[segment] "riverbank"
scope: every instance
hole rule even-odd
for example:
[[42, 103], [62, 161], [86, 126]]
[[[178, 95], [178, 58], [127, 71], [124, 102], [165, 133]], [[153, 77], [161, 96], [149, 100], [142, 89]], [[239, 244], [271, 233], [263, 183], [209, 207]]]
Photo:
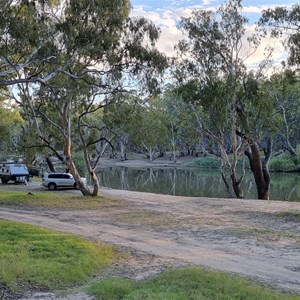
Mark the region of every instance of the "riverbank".
[[177, 158], [175, 162], [173, 160], [166, 157], [158, 158], [152, 161], [145, 157], [145, 155], [137, 154], [128, 154], [128, 160], [122, 161], [118, 158], [109, 158], [105, 157], [100, 159], [99, 167], [108, 166], [125, 167], [136, 168], [159, 167], [188, 167], [194, 165], [199, 158], [200, 157], [194, 157], [188, 156]]

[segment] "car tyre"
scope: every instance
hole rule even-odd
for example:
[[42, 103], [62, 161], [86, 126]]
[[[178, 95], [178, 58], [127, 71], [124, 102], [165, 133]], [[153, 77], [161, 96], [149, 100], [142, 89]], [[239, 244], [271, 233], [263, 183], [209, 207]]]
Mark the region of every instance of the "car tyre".
[[48, 187], [50, 191], [51, 190], [56, 190], [57, 187], [55, 183], [49, 183]]
[[74, 185], [74, 189], [79, 190], [79, 187], [77, 183], [75, 181]]

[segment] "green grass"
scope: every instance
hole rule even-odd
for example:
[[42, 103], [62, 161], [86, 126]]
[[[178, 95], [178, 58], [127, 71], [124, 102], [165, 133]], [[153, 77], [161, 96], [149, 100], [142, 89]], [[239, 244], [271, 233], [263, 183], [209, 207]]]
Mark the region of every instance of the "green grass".
[[32, 192], [33, 195], [30, 195], [26, 192], [1, 191], [0, 196], [0, 205], [26, 206], [28, 208], [34, 207], [53, 208], [80, 209], [100, 209], [107, 208], [120, 205], [121, 201], [102, 197], [85, 197], [81, 195], [73, 195], [63, 194], [52, 192]]
[[87, 291], [98, 300], [132, 299], [171, 300], [185, 300], [189, 299], [198, 300], [202, 299], [221, 300], [246, 300], [250, 299], [269, 300], [284, 300], [300, 299], [300, 295], [293, 295], [273, 290], [269, 288], [263, 287], [257, 284], [251, 283], [240, 277], [230, 276], [220, 272], [211, 271], [195, 267], [191, 267], [186, 269], [176, 270], [171, 270], [163, 273], [149, 280], [137, 283], [135, 283], [127, 279], [114, 277], [104, 279], [99, 282], [93, 284]]
[[89, 242], [76, 236], [15, 222], [7, 221], [0, 221], [0, 286], [5, 286], [13, 290], [18, 290], [18, 287], [30, 286], [45, 287], [53, 289], [80, 283], [85, 281], [92, 275], [100, 271], [104, 266], [108, 264], [119, 255], [111, 246]]
[[281, 212], [277, 214], [278, 217], [285, 218], [289, 220], [296, 221], [296, 222], [300, 222], [300, 211], [287, 211], [285, 212]]

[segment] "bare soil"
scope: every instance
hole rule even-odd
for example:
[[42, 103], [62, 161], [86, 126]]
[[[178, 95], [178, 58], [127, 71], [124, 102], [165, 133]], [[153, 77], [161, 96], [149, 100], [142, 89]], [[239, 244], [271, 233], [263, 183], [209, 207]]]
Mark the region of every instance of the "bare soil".
[[[102, 195], [121, 200], [116, 202], [116, 205], [104, 207], [98, 210], [47, 209], [37, 208], [33, 211], [23, 207], [0, 206], [0, 219], [14, 220], [75, 234], [94, 240], [104, 241], [130, 254], [130, 259], [109, 268], [103, 276], [110, 275], [120, 275], [140, 280], [158, 273], [170, 267], [178, 267], [186, 265], [197, 265], [207, 268], [224, 271], [228, 273], [241, 275], [272, 287], [289, 291], [300, 293], [300, 233], [299, 218], [293, 217], [293, 213], [300, 212], [300, 203], [292, 203], [281, 201], [244, 200], [230, 199], [199, 198], [162, 195], [117, 190], [103, 189]], [[18, 189], [26, 192], [45, 191], [38, 183], [30, 182], [28, 186], [20, 185], [0, 185], [0, 189]], [[64, 197], [65, 193], [81, 193], [73, 190], [54, 191]], [[49, 297], [33, 299], [58, 299]], [[91, 299], [80, 294], [82, 298], [77, 299]], [[76, 299], [75, 295], [65, 299]], [[281, 212], [290, 213], [283, 216]]]

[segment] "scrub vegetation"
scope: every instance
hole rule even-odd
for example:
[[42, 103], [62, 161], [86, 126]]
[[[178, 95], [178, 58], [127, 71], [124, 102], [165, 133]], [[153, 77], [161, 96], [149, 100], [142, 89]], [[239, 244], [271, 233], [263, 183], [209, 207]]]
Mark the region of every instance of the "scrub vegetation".
[[299, 296], [275, 291], [247, 281], [241, 277], [227, 275], [221, 272], [210, 271], [195, 267], [168, 271], [148, 280], [142, 282], [136, 283], [127, 279], [114, 277], [104, 279], [92, 285], [89, 289], [89, 293], [97, 299], [104, 299], [108, 300], [121, 299], [157, 299], [155, 300], [164, 299], [185, 300], [190, 299], [225, 299], [231, 300], [238, 299], [256, 299], [267, 300], [284, 299], [288, 300], [295, 299], [299, 299]]

